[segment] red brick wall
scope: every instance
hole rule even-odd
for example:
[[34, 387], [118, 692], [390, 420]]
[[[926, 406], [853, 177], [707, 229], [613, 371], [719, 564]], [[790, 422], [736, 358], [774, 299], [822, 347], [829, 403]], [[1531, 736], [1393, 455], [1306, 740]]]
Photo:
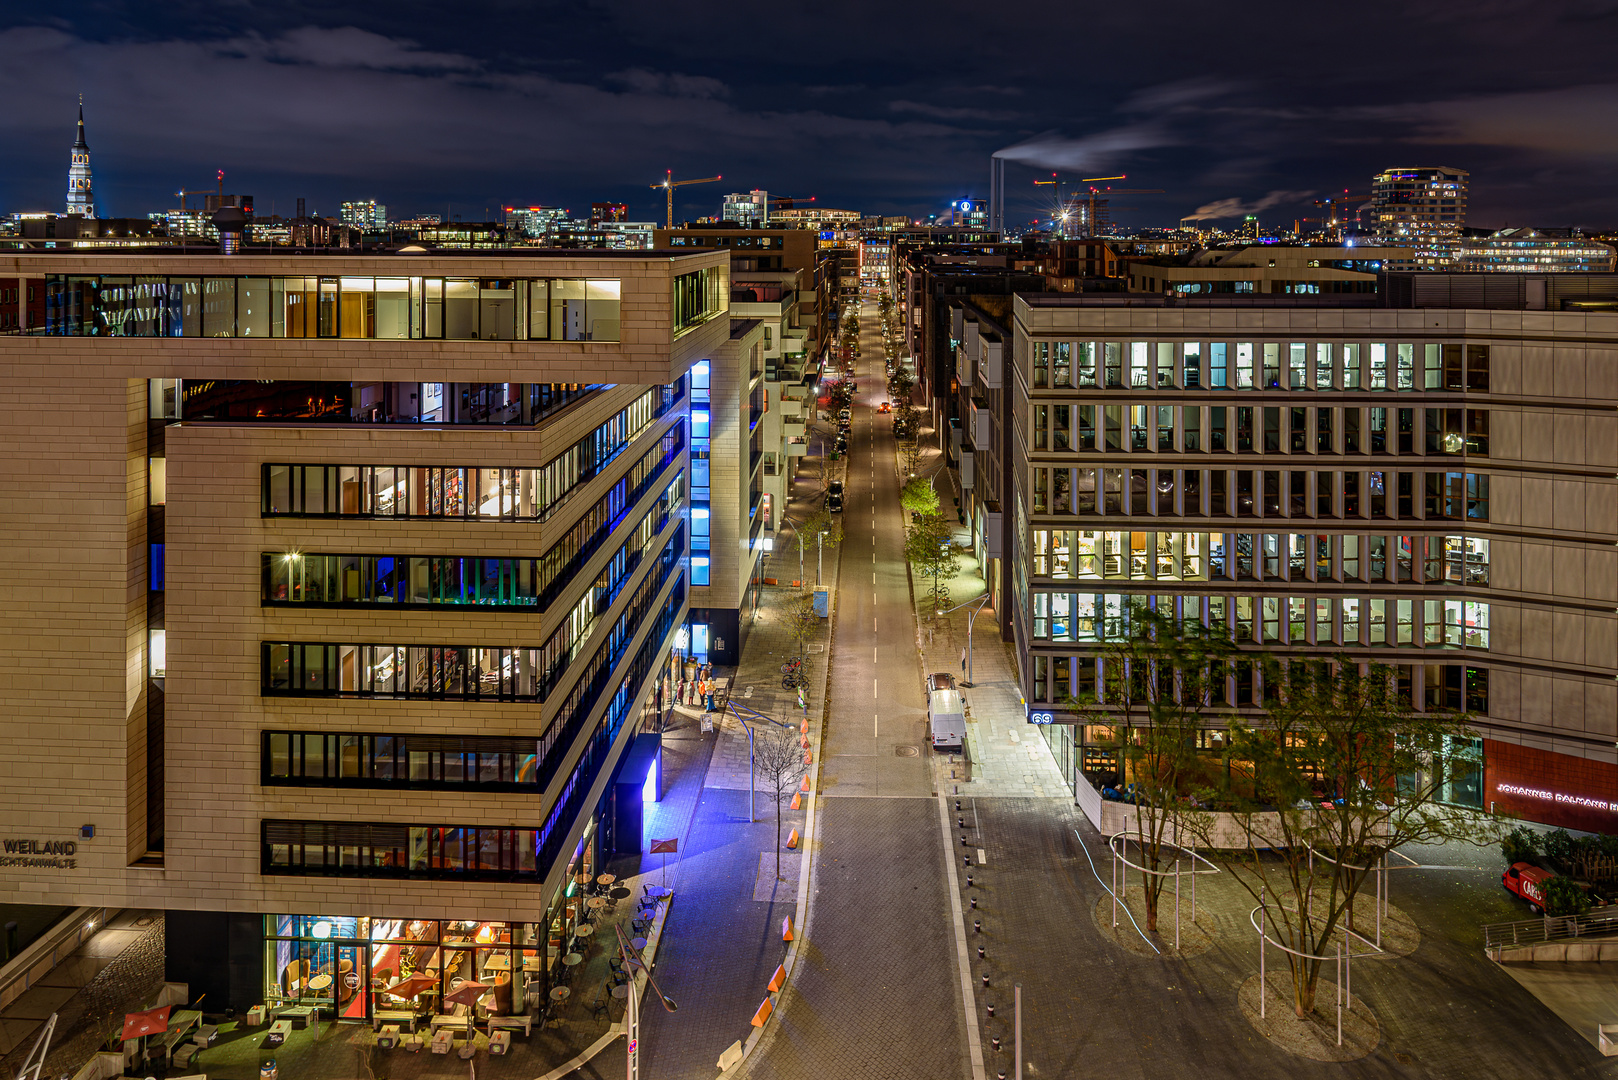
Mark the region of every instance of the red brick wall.
[[[1559, 754], [1520, 745], [1484, 739], [1485, 805], [1530, 821], [1571, 829], [1602, 833], [1618, 833], [1618, 765]], [[1527, 789], [1541, 794], [1531, 794], [1511, 788]]]

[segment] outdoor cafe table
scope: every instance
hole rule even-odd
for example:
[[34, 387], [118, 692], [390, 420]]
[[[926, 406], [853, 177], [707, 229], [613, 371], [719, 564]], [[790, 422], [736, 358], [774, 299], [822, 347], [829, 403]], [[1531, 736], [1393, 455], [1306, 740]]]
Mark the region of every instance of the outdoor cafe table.
[[622, 984], [612, 987], [610, 994], [614, 999], [621, 1000], [625, 1000], [628, 995], [628, 984]]
[[606, 898], [599, 896], [588, 898], [587, 905], [590, 909], [599, 910], [605, 907], [607, 902]]
[[574, 931], [575, 935], [579, 937], [589, 937], [595, 933], [595, 925], [588, 923], [581, 923]]
[[596, 879], [596, 883], [603, 886], [611, 885], [617, 880], [616, 875], [609, 873], [602, 873]]
[[582, 954], [575, 952], [570, 952], [562, 959], [562, 963], [568, 967], [573, 967], [583, 962], [584, 958]]
[[552, 989], [549, 994], [550, 998], [554, 1001], [560, 1003], [565, 1001], [570, 995], [569, 987], [559, 986]]

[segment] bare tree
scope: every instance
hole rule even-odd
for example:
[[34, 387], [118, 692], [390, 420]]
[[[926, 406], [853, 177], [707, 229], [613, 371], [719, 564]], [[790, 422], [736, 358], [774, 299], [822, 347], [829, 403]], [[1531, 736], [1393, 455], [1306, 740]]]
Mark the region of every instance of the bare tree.
[[789, 726], [772, 723], [755, 725], [754, 767], [765, 792], [775, 803], [777, 830], [775, 869], [777, 881], [781, 880], [780, 860], [783, 805], [789, 802], [797, 791], [806, 767], [803, 752], [797, 731]]

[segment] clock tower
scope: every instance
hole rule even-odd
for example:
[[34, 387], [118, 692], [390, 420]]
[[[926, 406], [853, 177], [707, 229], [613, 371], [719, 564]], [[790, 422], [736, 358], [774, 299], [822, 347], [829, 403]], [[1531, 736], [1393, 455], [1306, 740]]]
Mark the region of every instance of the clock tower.
[[83, 112], [81, 95], [76, 141], [72, 149], [67, 194], [67, 215], [78, 215], [92, 219], [96, 217], [90, 163], [90, 153], [85, 137]]

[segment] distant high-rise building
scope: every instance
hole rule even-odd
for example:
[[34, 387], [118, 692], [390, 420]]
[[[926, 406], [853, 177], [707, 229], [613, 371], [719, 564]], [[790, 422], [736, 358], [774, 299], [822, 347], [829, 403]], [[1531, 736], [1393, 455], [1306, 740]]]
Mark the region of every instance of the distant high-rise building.
[[81, 99], [77, 128], [77, 137], [72, 149], [68, 185], [66, 214], [79, 215], [88, 218], [95, 218], [96, 214], [92, 189], [92, 175], [90, 165], [90, 153], [85, 137], [83, 111]]
[[950, 203], [950, 225], [988, 228], [988, 205], [986, 200], [961, 199]]
[[769, 220], [767, 191], [755, 189], [745, 193], [732, 193], [724, 197], [721, 215], [721, 220], [733, 221], [745, 227], [764, 228]]
[[387, 206], [374, 200], [344, 202], [340, 206], [340, 219], [343, 224], [366, 230], [381, 230], [387, 228]]
[[1447, 167], [1389, 168], [1372, 178], [1372, 195], [1366, 213], [1376, 244], [1414, 248], [1415, 256], [1407, 265], [1392, 266], [1388, 269], [1437, 269], [1446, 267], [1455, 260], [1465, 225], [1469, 172]]
[[567, 209], [542, 206], [527, 207], [510, 207], [505, 209], [505, 222], [508, 232], [514, 239], [518, 237], [543, 240], [555, 235], [568, 218]]
[[624, 222], [627, 218], [627, 203], [595, 202], [591, 204], [591, 211], [589, 222], [592, 228], [605, 223]]

